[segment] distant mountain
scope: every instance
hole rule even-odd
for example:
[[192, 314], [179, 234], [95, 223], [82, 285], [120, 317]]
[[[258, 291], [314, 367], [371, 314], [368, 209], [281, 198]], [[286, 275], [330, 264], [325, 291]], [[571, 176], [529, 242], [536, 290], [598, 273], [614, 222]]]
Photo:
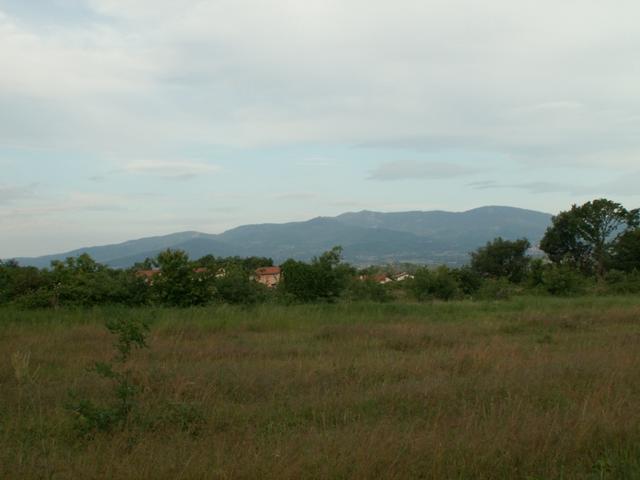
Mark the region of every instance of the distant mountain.
[[347, 224], [370, 228], [380, 228], [411, 233], [424, 237], [437, 239], [455, 250], [472, 250], [492, 239], [500, 236], [507, 239], [527, 238], [534, 243], [540, 239], [550, 222], [551, 215], [540, 212], [509, 207], [492, 206], [478, 208], [461, 213], [444, 211], [384, 213], [365, 211], [340, 215], [337, 219]]
[[468, 253], [498, 236], [508, 239], [527, 237], [533, 244], [538, 242], [550, 223], [551, 214], [509, 207], [480, 207], [465, 212], [421, 211], [389, 213], [366, 211], [346, 213], [335, 217], [320, 217], [301, 222], [249, 225], [238, 227], [217, 235], [194, 232], [184, 232], [129, 241], [120, 244], [83, 248], [60, 254], [16, 259], [23, 265], [46, 267], [54, 260], [87, 253], [97, 261], [114, 267], [125, 268], [168, 248], [185, 250], [193, 259], [209, 254], [220, 256], [268, 256], [278, 263], [290, 258], [307, 260], [337, 245], [343, 246], [345, 260], [360, 265], [400, 262], [459, 265], [468, 262]]

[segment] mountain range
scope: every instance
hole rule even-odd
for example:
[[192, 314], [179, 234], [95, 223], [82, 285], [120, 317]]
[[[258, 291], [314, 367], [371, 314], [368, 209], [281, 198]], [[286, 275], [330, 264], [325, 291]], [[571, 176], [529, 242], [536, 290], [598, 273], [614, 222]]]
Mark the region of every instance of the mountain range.
[[345, 260], [357, 265], [364, 265], [403, 262], [460, 265], [468, 261], [470, 252], [499, 236], [507, 239], [528, 238], [534, 246], [540, 239], [551, 222], [551, 214], [511, 207], [489, 206], [462, 212], [430, 211], [418, 211], [387, 213], [368, 211], [352, 212], [332, 217], [318, 217], [307, 221], [278, 224], [261, 224], [241, 226], [216, 235], [192, 231], [138, 239], [116, 244], [83, 248], [63, 253], [29, 258], [17, 258], [19, 263], [26, 266], [47, 267], [51, 261], [87, 253], [97, 261], [113, 267], [126, 268], [167, 248], [185, 250], [193, 260], [208, 254], [218, 256], [267, 256], [279, 263], [289, 258], [307, 260], [337, 245], [342, 246]]

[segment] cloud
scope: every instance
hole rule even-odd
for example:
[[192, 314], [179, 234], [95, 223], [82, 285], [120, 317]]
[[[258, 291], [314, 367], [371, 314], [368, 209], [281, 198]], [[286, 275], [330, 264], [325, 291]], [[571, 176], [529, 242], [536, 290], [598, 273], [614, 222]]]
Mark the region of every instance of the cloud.
[[581, 196], [609, 195], [630, 196], [637, 196], [640, 183], [640, 172], [633, 172], [627, 175], [618, 177], [613, 180], [599, 183], [587, 184], [579, 184], [567, 182], [543, 181], [536, 181], [517, 183], [502, 183], [492, 180], [473, 182], [466, 184], [477, 190], [504, 189], [515, 189], [524, 190], [532, 194], [562, 193]]
[[372, 171], [368, 178], [371, 180], [392, 181], [397, 180], [411, 180], [418, 179], [435, 180], [448, 179], [466, 176], [477, 173], [482, 170], [476, 168], [453, 163], [437, 162], [401, 161], [395, 161], [382, 164]]
[[627, 121], [640, 115], [640, 73], [634, 68], [640, 34], [634, 21], [640, 13], [640, 6], [633, 0], [620, 0], [615, 9], [594, 0], [580, 3], [541, 0], [534, 7], [518, 5], [508, 0], [495, 0], [481, 8], [475, 1], [368, 0], [301, 2], [234, 0], [136, 0], [78, 0], [79, 9], [92, 20], [40, 28], [20, 19], [26, 8], [7, 10], [0, 20], [0, 62], [7, 67], [0, 79], [0, 108], [8, 113], [0, 125], [0, 142], [57, 145], [142, 153], [191, 142], [240, 146], [287, 145], [305, 143], [356, 144], [370, 142], [401, 143], [403, 139], [441, 139], [437, 144], [508, 155], [518, 160], [553, 165], [559, 162], [602, 163], [631, 166], [640, 152], [636, 123]]
[[299, 201], [310, 200], [318, 198], [317, 194], [310, 192], [291, 192], [287, 193], [279, 194], [272, 197], [276, 200], [283, 201]]
[[514, 109], [514, 113], [525, 114], [533, 114], [551, 112], [573, 111], [585, 108], [587, 106], [580, 102], [561, 100], [557, 100], [518, 108]]
[[44, 197], [36, 199], [26, 204], [22, 204], [16, 207], [6, 207], [0, 209], [0, 218], [11, 218], [25, 220], [29, 217], [37, 217], [65, 213], [70, 213], [82, 211], [91, 211], [95, 212], [106, 211], [121, 211], [126, 209], [133, 199], [140, 198], [140, 196], [124, 195], [113, 195], [82, 192], [73, 192], [61, 198], [59, 197]]
[[24, 186], [10, 185], [0, 185], [0, 205], [4, 205], [12, 203], [18, 200], [30, 199], [35, 197], [35, 189], [37, 186], [37, 184], [32, 184]]
[[221, 167], [207, 163], [184, 161], [144, 161], [135, 161], [130, 163], [125, 166], [124, 171], [128, 173], [157, 176], [164, 179], [183, 180], [194, 178], [200, 176], [219, 172]]
[[315, 167], [324, 168], [331, 167], [336, 165], [335, 161], [329, 158], [319, 157], [313, 157], [300, 161], [296, 163], [297, 166], [306, 167]]

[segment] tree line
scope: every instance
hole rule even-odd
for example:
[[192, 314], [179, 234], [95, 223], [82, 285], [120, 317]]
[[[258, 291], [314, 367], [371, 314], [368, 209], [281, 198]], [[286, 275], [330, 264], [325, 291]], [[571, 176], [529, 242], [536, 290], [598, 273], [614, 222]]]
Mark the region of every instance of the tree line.
[[[216, 303], [253, 304], [264, 302], [333, 302], [341, 300], [367, 300], [371, 301], [452, 299], [473, 298], [500, 299], [519, 293], [570, 295], [589, 293], [640, 293], [640, 211], [626, 209], [618, 203], [605, 199], [597, 199], [562, 212], [554, 217], [539, 246], [545, 257], [536, 258], [530, 254], [532, 246], [527, 239], [509, 240], [497, 238], [471, 253], [469, 265], [459, 268], [406, 265], [412, 274], [412, 279], [383, 285], [375, 281], [375, 273], [384, 272], [385, 267], [372, 267], [360, 270], [342, 261], [339, 246], [307, 262], [288, 260], [281, 265], [282, 280], [276, 288], [269, 289], [253, 279], [256, 268], [274, 265], [270, 258], [217, 258], [211, 255], [192, 261], [184, 251], [167, 250], [126, 270], [114, 269], [98, 263], [86, 254], [53, 262], [48, 270], [21, 266], [12, 260], [0, 262], [0, 304], [11, 304], [26, 308], [55, 308], [61, 306], [88, 306], [110, 304], [134, 306], [155, 305], [185, 307]], [[138, 274], [150, 270], [162, 273], [151, 277]]]

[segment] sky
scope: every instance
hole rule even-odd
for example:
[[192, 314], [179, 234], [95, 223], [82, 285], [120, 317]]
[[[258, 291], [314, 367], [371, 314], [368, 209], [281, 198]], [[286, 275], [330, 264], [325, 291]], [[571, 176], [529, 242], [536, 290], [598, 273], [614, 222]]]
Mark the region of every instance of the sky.
[[486, 205], [508, 205], [554, 213], [594, 198], [607, 197], [632, 208], [640, 206], [640, 8], [638, 0], [537, 0], [385, 0], [0, 0], [0, 258], [39, 255], [187, 230], [217, 233], [242, 224], [295, 221], [352, 211], [465, 210]]

